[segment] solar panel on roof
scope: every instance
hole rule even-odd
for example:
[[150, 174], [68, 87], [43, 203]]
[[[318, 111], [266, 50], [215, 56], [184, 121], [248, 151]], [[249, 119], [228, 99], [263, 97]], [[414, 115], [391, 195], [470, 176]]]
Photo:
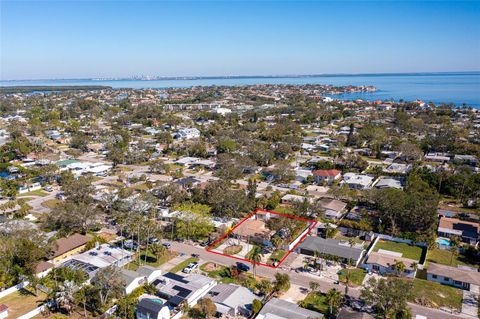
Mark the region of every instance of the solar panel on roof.
[[179, 296], [175, 296], [173, 297], [168, 300], [168, 304], [170, 304], [174, 306], [178, 306], [186, 299]]
[[178, 296], [180, 296], [185, 298], [193, 291], [189, 289], [186, 289], [186, 288], [176, 285], [172, 287], [174, 290], [178, 291], [177, 297]]
[[184, 283], [188, 283], [188, 281], [186, 281], [184, 277], [173, 273], [171, 273], [170, 272], [163, 275], [163, 276], [170, 279]]

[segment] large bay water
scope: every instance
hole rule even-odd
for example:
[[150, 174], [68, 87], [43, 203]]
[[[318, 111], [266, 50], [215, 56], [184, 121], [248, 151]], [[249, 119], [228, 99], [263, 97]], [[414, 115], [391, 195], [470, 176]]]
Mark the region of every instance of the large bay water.
[[89, 79], [69, 80], [39, 80], [17, 81], [0, 81], [0, 86], [31, 86], [70, 85], [104, 85], [116, 88], [158, 88], [221, 85], [233, 86], [238, 85], [269, 84], [329, 84], [341, 86], [346, 85], [372, 85], [377, 87], [378, 91], [370, 93], [356, 93], [339, 95], [334, 97], [346, 99], [354, 99], [361, 98], [367, 100], [387, 99], [398, 100], [402, 99], [408, 101], [419, 99], [426, 102], [463, 104], [480, 108], [480, 72], [464, 72], [459, 73], [385, 74], [353, 75], [330, 75], [295, 77], [253, 77], [231, 78], [170, 79], [154, 80], [93, 80]]

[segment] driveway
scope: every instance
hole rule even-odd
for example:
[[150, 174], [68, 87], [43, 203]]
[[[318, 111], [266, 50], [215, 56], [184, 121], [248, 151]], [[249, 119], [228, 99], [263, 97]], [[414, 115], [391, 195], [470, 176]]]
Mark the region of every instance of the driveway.
[[170, 271], [170, 269], [171, 269], [184, 261], [189, 258], [190, 258], [190, 255], [186, 255], [180, 256], [180, 255], [173, 258], [167, 262], [159, 266], [158, 268], [162, 270], [162, 273], [165, 273]]
[[[293, 270], [282, 266], [276, 269], [268, 267], [263, 267], [261, 266], [256, 268], [257, 275], [268, 279], [273, 280], [276, 273], [285, 273], [289, 275], [291, 284], [307, 288], [311, 281], [317, 281], [320, 285], [320, 292], [326, 292], [332, 288], [339, 290], [342, 294], [344, 291], [344, 286], [335, 284], [330, 280], [316, 276], [302, 273], [298, 273]], [[177, 242], [170, 242], [172, 246], [172, 250], [189, 255], [193, 253], [198, 254], [203, 261], [208, 261], [229, 266], [235, 265], [238, 261], [236, 259], [206, 251], [204, 248]], [[440, 310], [425, 307], [411, 303], [408, 303], [414, 315], [418, 314], [425, 316], [429, 319], [448, 319], [469, 318], [463, 315], [455, 315], [444, 312]], [[349, 288], [349, 295], [356, 298], [360, 296], [360, 288]]]
[[232, 245], [238, 245], [242, 246], [242, 250], [233, 256], [241, 258], [246, 258], [246, 256], [249, 252], [253, 246], [246, 243], [242, 241], [238, 240], [230, 239], [228, 239], [218, 247], [212, 250], [223, 254], [225, 249]]
[[282, 295], [282, 299], [283, 299], [296, 303], [299, 301], [304, 300], [307, 295], [309, 290], [307, 287], [303, 287], [298, 285], [291, 285], [290, 289], [285, 293]]
[[478, 315], [478, 300], [479, 296], [477, 292], [464, 290], [463, 292], [462, 309], [462, 314], [464, 314], [470, 316], [474, 318], [478, 318], [477, 313]]

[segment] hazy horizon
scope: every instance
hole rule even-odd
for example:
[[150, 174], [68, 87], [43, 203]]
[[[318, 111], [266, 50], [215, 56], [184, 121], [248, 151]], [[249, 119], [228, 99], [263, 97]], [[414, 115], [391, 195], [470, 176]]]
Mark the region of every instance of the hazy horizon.
[[159, 80], [166, 79], [164, 80], [175, 79], [208, 79], [241, 78], [291, 78], [314, 77], [342, 77], [347, 76], [351, 77], [360, 76], [385, 76], [432, 75], [440, 74], [449, 75], [462, 74], [466, 75], [470, 74], [474, 75], [480, 73], [480, 70], [473, 70], [469, 71], [447, 71], [425, 72], [420, 71], [412, 72], [398, 72], [364, 73], [340, 73], [306, 74], [266, 74], [226, 75], [207, 75], [201, 76], [193, 75], [177, 76], [146, 74], [126, 76], [124, 77], [96, 77], [74, 78], [49, 78], [27, 79], [0, 79], [0, 82], [13, 82], [44, 81], [75, 80], [109, 80], [113, 81], [118, 80], [129, 80], [150, 81], [150, 79], [141, 79], [138, 77], [154, 77]]

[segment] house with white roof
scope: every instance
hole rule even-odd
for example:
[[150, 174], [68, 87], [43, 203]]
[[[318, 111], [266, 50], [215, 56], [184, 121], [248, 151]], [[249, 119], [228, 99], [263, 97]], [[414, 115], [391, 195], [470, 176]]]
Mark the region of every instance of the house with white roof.
[[199, 138], [201, 134], [199, 130], [196, 128], [180, 128], [175, 134], [174, 132], [174, 137], [178, 139], [190, 139]]
[[103, 244], [80, 254], [71, 256], [68, 260], [61, 264], [61, 267], [68, 267], [77, 270], [83, 270], [92, 278], [98, 270], [106, 267], [113, 266], [121, 267], [132, 261], [133, 253], [116, 246], [108, 244]]
[[311, 200], [303, 196], [291, 194], [285, 194], [281, 199], [282, 203], [287, 204], [292, 204], [296, 202], [304, 202], [306, 198], [309, 203]]
[[446, 153], [440, 153], [436, 152], [438, 153], [428, 153], [428, 154], [424, 156], [424, 160], [428, 162], [446, 163], [450, 161], [450, 154]]
[[183, 166], [188, 166], [194, 164], [200, 160], [198, 157], [182, 157], [175, 161], [175, 165], [176, 164]]
[[230, 316], [234, 317], [239, 316], [249, 317], [251, 314], [252, 304], [254, 299], [258, 299], [256, 295], [248, 289], [242, 286], [231, 284], [216, 284], [208, 293], [206, 297], [211, 299], [215, 303], [217, 310], [216, 317]]
[[144, 265], [139, 267], [136, 271], [130, 270], [123, 268], [121, 270], [121, 275], [125, 283], [125, 293], [130, 294], [134, 290], [138, 288], [146, 283], [151, 283], [158, 278], [161, 274], [161, 270], [147, 265]]
[[153, 283], [157, 290], [157, 294], [162, 298], [166, 299], [171, 306], [178, 306], [186, 302], [189, 306], [193, 306], [197, 304], [198, 300], [205, 296], [217, 283], [214, 279], [200, 274], [190, 274], [186, 276], [182, 276], [171, 273], [167, 273], [157, 278]]
[[400, 179], [391, 177], [386, 177], [382, 176], [384, 177], [380, 177], [374, 182], [373, 187], [380, 189], [389, 188], [403, 189], [402, 181]]
[[219, 107], [217, 109], [216, 107], [213, 111], [218, 114], [224, 116], [227, 114], [231, 113], [232, 111], [231, 109]]
[[300, 307], [295, 303], [280, 299], [276, 298], [272, 298], [269, 302], [266, 303], [258, 314], [255, 318], [258, 319], [313, 319], [322, 318], [325, 316], [320, 313]]
[[441, 284], [453, 286], [462, 289], [472, 291], [478, 291], [480, 284], [480, 273], [478, 270], [463, 266], [455, 267], [433, 263], [429, 263], [427, 271], [427, 280], [437, 282]]
[[371, 188], [370, 187], [374, 179], [372, 176], [367, 175], [363, 174], [349, 173], [345, 173], [343, 177], [343, 182], [348, 185], [351, 189], [355, 189], [360, 190]]
[[405, 175], [406, 174], [411, 170], [412, 166], [413, 165], [408, 164], [396, 163], [392, 163], [384, 169], [382, 170], [387, 173], [397, 174], [401, 174]]
[[302, 183], [306, 182], [309, 176], [313, 176], [313, 174], [311, 170], [297, 168], [294, 171], [296, 181], [298, 181]]

